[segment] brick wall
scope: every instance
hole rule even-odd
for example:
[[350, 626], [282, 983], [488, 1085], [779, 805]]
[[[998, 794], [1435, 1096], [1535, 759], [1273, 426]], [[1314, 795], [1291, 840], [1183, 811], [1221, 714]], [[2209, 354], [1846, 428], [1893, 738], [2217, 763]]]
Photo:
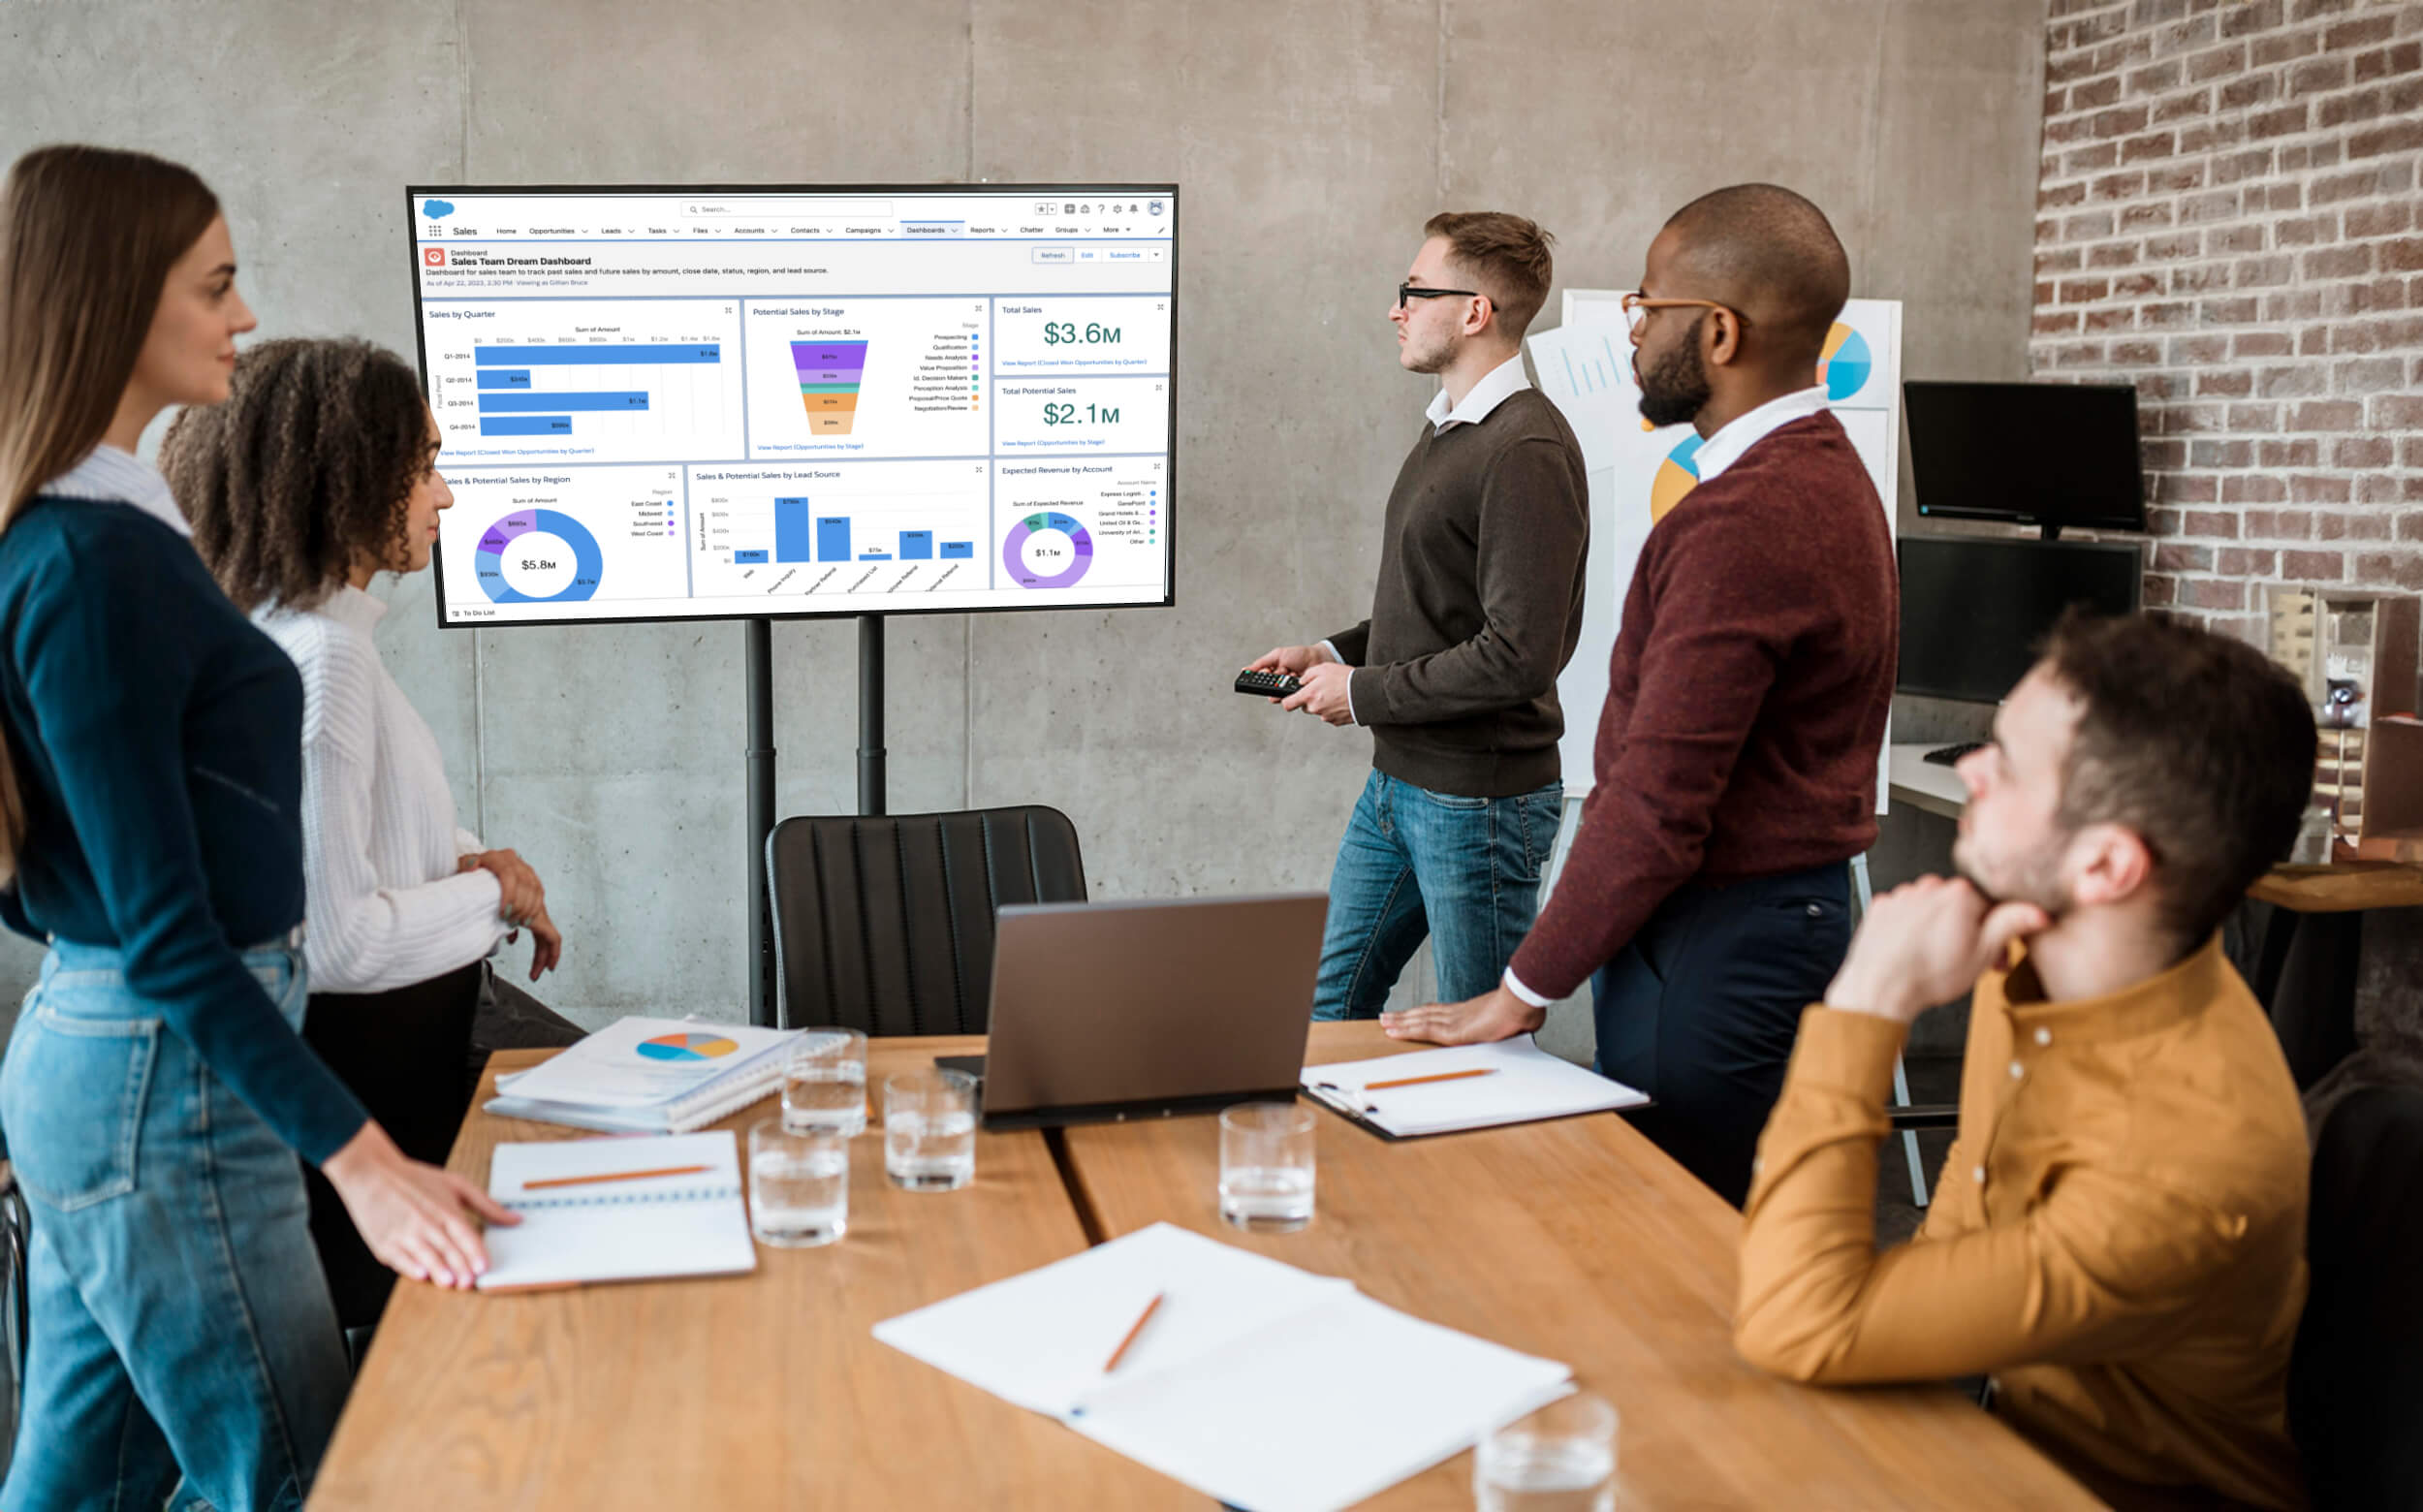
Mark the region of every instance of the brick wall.
[[2050, 0], [2031, 359], [2038, 377], [2134, 381], [2140, 394], [2153, 551], [2146, 598], [2256, 639], [2266, 582], [2297, 582], [2423, 591], [2423, 2], [2379, 0]]

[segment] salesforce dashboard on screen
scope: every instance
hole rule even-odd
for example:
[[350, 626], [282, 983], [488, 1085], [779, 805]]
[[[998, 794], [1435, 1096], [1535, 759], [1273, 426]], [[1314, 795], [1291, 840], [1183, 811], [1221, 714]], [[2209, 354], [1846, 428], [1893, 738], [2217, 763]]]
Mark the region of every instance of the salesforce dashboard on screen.
[[818, 190], [424, 188], [410, 190], [421, 364], [456, 505], [442, 517], [437, 560], [441, 622], [452, 625], [1170, 604], [1177, 203], [1174, 185]]

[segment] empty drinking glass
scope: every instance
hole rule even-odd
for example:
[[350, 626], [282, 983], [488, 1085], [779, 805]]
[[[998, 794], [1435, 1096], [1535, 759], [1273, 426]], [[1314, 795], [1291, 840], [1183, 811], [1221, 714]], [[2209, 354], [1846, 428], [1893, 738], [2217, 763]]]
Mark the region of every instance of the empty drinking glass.
[[1250, 1232], [1284, 1233], [1305, 1229], [1313, 1218], [1315, 1187], [1314, 1117], [1308, 1108], [1289, 1103], [1249, 1103], [1230, 1107], [1220, 1114], [1220, 1214], [1227, 1223]]
[[887, 1078], [884, 1112], [886, 1173], [895, 1184], [912, 1191], [950, 1191], [968, 1185], [973, 1178], [977, 1118], [976, 1079], [962, 1072], [930, 1067]]
[[780, 1118], [767, 1118], [750, 1128], [749, 1202], [752, 1231], [761, 1243], [781, 1247], [818, 1246], [841, 1239], [847, 1228], [849, 1159], [848, 1136], [834, 1131], [799, 1131], [786, 1128]]
[[1479, 1512], [1614, 1512], [1619, 1414], [1605, 1400], [1589, 1393], [1575, 1393], [1483, 1436], [1476, 1450], [1474, 1477], [1475, 1500]]
[[793, 1047], [785, 1062], [782, 1095], [782, 1118], [786, 1127], [800, 1132], [821, 1130], [855, 1136], [865, 1128], [866, 1035], [855, 1029], [834, 1027], [807, 1029]]

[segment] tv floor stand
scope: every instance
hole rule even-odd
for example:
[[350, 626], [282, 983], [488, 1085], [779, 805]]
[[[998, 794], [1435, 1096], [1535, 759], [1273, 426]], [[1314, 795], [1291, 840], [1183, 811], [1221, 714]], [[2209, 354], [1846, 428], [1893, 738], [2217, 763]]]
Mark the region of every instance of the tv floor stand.
[[[771, 620], [755, 616], [744, 622], [747, 735], [745, 743], [749, 1014], [751, 1024], [772, 1025], [776, 1018], [775, 958], [769, 880], [769, 844], [775, 822], [776, 750], [774, 743], [771, 664]], [[859, 675], [858, 814], [878, 817], [886, 812], [885, 681], [885, 615], [857, 615]]]

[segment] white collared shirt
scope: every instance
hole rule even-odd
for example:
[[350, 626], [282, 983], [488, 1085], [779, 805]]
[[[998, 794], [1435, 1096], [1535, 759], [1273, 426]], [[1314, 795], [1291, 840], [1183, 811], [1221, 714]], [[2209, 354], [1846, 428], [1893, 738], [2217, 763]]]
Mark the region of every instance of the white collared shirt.
[[1826, 411], [1830, 406], [1825, 388], [1812, 386], [1769, 401], [1730, 421], [1701, 446], [1693, 460], [1700, 483], [1710, 482], [1741, 458], [1752, 446], [1784, 425]]
[[[1728, 469], [1760, 440], [1784, 425], [1831, 408], [1825, 388], [1812, 386], [1771, 400], [1734, 419], [1706, 440], [1693, 458], [1700, 484], [1704, 484]], [[1524, 984], [1509, 965], [1501, 976], [1502, 984], [1524, 1002], [1534, 1007], [1551, 1007], [1552, 1000]]]
[[125, 502], [157, 519], [190, 540], [192, 530], [163, 477], [156, 469], [126, 451], [105, 443], [98, 446], [72, 469], [44, 485], [43, 493], [84, 500]]
[[1453, 425], [1477, 425], [1509, 396], [1529, 387], [1519, 350], [1516, 355], [1487, 373], [1472, 386], [1461, 403], [1451, 404], [1444, 386], [1435, 394], [1426, 410], [1426, 416], [1438, 433]]

